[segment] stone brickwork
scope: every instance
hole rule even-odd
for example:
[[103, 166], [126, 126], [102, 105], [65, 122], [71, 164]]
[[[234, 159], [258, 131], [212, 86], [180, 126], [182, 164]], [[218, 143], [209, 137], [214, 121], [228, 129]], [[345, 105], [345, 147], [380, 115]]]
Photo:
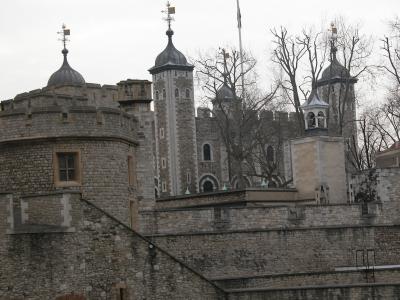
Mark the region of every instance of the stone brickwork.
[[[126, 300], [145, 299], [225, 299], [223, 291], [170, 255], [136, 233], [123, 224], [86, 201], [80, 201], [80, 195], [71, 197], [71, 210], [72, 222], [77, 230], [71, 233], [7, 234], [4, 225], [5, 218], [0, 218], [0, 263], [2, 267], [0, 274], [0, 299], [53, 299], [70, 294], [80, 295], [90, 299], [116, 299], [122, 288]], [[0, 196], [0, 214], [4, 217], [4, 197]]]
[[[356, 109], [354, 85], [357, 80], [350, 80], [348, 84], [348, 90], [346, 95], [346, 86], [347, 84], [346, 79], [332, 79], [332, 82], [326, 82], [322, 84], [319, 84], [318, 91], [320, 98], [329, 104], [328, 120], [328, 129], [330, 134], [334, 136], [341, 135], [346, 139], [350, 138], [353, 136], [357, 136], [356, 132], [357, 132], [355, 120], [356, 120]], [[340, 132], [340, 124], [342, 118], [343, 125], [342, 132]], [[345, 115], [340, 116], [342, 110]], [[345, 107], [343, 110], [343, 104]]]
[[[81, 88], [68, 86], [51, 89], [47, 88], [19, 95], [14, 99], [6, 102], [0, 114], [0, 142], [1, 146], [0, 157], [2, 164], [0, 171], [0, 184], [2, 192], [11, 192], [15, 194], [41, 194], [61, 190], [81, 191], [83, 195], [127, 224], [131, 224], [135, 214], [134, 205], [140, 209], [148, 209], [154, 206], [154, 184], [147, 179], [153, 177], [152, 172], [153, 168], [146, 161], [152, 162], [152, 115], [150, 111], [139, 120], [131, 113], [116, 107], [118, 99], [117, 86], [99, 86], [90, 84]], [[60, 185], [56, 176], [57, 164], [56, 155], [61, 152], [76, 153], [78, 181], [74, 184]], [[134, 163], [130, 167], [128, 160], [129, 156]], [[102, 103], [107, 107], [97, 107]], [[132, 176], [137, 180], [130, 182]]]
[[375, 253], [375, 265], [400, 265], [400, 225], [383, 225], [381, 226], [339, 226], [315, 228], [301, 228], [250, 230], [224, 231], [209, 233], [165, 234], [156, 236], [152, 235], [156, 243], [161, 247], [168, 250], [173, 255], [184, 261], [190, 266], [199, 271], [208, 278], [222, 278], [228, 274], [231, 277], [280, 274], [285, 273], [312, 272], [331, 271], [338, 267], [356, 267], [356, 251], [364, 249], [373, 249]]
[[400, 292], [400, 284], [371, 284], [346, 285], [319, 287], [296, 288], [286, 289], [262, 289], [235, 291], [229, 293], [228, 300], [260, 300], [269, 299], [292, 300], [309, 300], [332, 299], [347, 299], [356, 300], [379, 299], [391, 299], [398, 300]]
[[294, 185], [298, 191], [298, 195], [299, 199], [316, 199], [322, 203], [344, 203], [348, 202], [346, 192], [345, 152], [343, 138], [338, 137], [318, 136], [299, 138], [291, 141], [291, 162]]
[[349, 271], [314, 272], [291, 273], [274, 275], [255, 276], [218, 279], [212, 279], [215, 283], [227, 290], [238, 289], [251, 289], [272, 287], [275, 289], [280, 289], [296, 287], [326, 286], [328, 284], [332, 286], [337, 285], [350, 285], [356, 282], [360, 283], [377, 282], [396, 282], [400, 283], [400, 267], [385, 270], [373, 269], [366, 270], [362, 269]]
[[172, 68], [153, 75], [154, 89], [155, 127], [157, 150], [157, 174], [160, 182], [159, 190], [161, 196], [177, 195], [181, 195], [185, 193], [187, 189], [192, 193], [198, 192], [198, 188], [197, 184], [198, 180], [196, 134], [196, 129], [194, 107], [193, 72], [176, 70]]
[[[372, 203], [368, 205], [368, 214], [363, 214], [363, 208], [361, 204], [314, 205], [261, 207], [263, 206], [233, 207], [226, 206], [220, 207], [196, 208], [166, 209], [160, 209], [155, 211], [142, 213], [140, 217], [141, 231], [148, 234], [175, 234], [199, 232], [220, 232], [220, 223], [223, 222], [225, 230], [248, 230], [288, 228], [304, 228], [338, 226], [363, 225], [387, 225], [399, 222], [400, 204], [392, 203], [383, 205], [378, 203]], [[179, 219], [179, 222], [172, 221]]]

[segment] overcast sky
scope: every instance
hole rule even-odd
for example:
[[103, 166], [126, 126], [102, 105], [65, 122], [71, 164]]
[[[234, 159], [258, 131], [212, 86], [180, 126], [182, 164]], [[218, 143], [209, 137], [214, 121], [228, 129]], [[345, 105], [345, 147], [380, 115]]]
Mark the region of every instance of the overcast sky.
[[[0, 14], [0, 99], [11, 99], [17, 94], [45, 86], [50, 75], [58, 69], [62, 63], [61, 46], [56, 33], [64, 22], [71, 31], [71, 41], [68, 46], [70, 65], [82, 74], [87, 82], [106, 84], [115, 84], [119, 81], [128, 78], [151, 79], [148, 69], [153, 65], [156, 57], [166, 46], [166, 24], [162, 19], [161, 11], [165, 6], [166, 1], [162, 0], [30, 0], [2, 0]], [[319, 28], [325, 23], [328, 30], [330, 21], [339, 15], [346, 17], [350, 22], [363, 24], [363, 30], [372, 34], [378, 38], [382, 36], [387, 29], [387, 22], [400, 12], [400, 0], [339, 0], [335, 1], [307, 0], [240, 0], [241, 7], [244, 47], [250, 50], [259, 61], [259, 71], [266, 82], [268, 77], [271, 37], [268, 29], [284, 25], [293, 31], [300, 30], [302, 26], [313, 24]], [[187, 56], [195, 57], [198, 52], [233, 44], [237, 46], [236, 0], [176, 0], [171, 2], [176, 8], [175, 22], [173, 24], [175, 46]]]

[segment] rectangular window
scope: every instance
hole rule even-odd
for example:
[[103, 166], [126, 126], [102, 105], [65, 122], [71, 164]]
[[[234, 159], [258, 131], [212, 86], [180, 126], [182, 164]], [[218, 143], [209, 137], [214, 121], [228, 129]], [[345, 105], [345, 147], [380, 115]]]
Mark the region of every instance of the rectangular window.
[[165, 182], [162, 182], [162, 192], [167, 192], [167, 187]]
[[166, 159], [165, 158], [161, 158], [161, 165], [164, 170], [166, 167]]
[[129, 203], [130, 215], [130, 224], [132, 229], [136, 229], [138, 213], [136, 202], [131, 200]]
[[160, 128], [160, 138], [163, 139], [165, 135], [164, 134], [164, 128]]
[[191, 176], [190, 172], [187, 172], [187, 184], [190, 184], [191, 182], [191, 177], [190, 174]]
[[54, 165], [54, 174], [55, 184], [63, 186], [68, 185], [80, 185], [80, 173], [79, 152], [56, 152], [54, 158], [55, 158]]
[[129, 155], [128, 158], [128, 178], [129, 186], [133, 186], [132, 187], [136, 186], [136, 162], [135, 158], [131, 155]]

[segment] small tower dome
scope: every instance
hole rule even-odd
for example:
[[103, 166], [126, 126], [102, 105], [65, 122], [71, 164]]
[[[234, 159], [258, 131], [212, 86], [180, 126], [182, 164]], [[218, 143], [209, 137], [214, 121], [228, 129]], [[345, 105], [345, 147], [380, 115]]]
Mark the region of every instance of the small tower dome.
[[157, 57], [155, 61], [155, 65], [148, 71], [152, 74], [155, 74], [168, 69], [183, 70], [193, 70], [194, 66], [188, 63], [186, 58], [181, 52], [177, 50], [173, 44], [172, 39], [172, 35], [175, 33], [170, 28], [165, 32], [168, 37], [168, 43], [166, 47]]
[[221, 101], [230, 101], [234, 99], [234, 96], [231, 89], [230, 89], [226, 83], [224, 83], [218, 90], [216, 93], [216, 98]]
[[329, 104], [319, 98], [316, 89], [313, 89], [307, 101], [301, 107], [304, 113], [305, 127], [306, 131], [318, 129], [327, 130], [327, 122], [326, 118], [327, 116], [327, 112], [329, 108]]
[[64, 60], [62, 65], [59, 70], [52, 74], [49, 80], [47, 85], [48, 87], [60, 85], [84, 85], [85, 81], [83, 77], [80, 73], [75, 70], [71, 68], [67, 60], [68, 49], [63, 49], [62, 52], [64, 56]]
[[62, 25], [62, 31], [58, 33], [62, 35], [62, 39], [64, 47], [62, 51], [63, 57], [64, 55], [63, 63], [59, 70], [52, 74], [48, 81], [47, 87], [57, 86], [64, 85], [84, 85], [85, 81], [82, 75], [78, 72], [70, 67], [67, 58], [68, 50], [66, 49], [67, 35], [70, 35], [70, 30], [66, 29], [66, 25]]

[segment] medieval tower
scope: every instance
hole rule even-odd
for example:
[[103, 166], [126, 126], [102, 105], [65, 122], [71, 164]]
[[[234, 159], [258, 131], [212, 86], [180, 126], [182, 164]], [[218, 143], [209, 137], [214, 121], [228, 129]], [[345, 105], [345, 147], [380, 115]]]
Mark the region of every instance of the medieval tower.
[[354, 85], [357, 81], [357, 78], [351, 76], [349, 70], [338, 61], [337, 56], [336, 38], [337, 30], [332, 24], [331, 53], [331, 63], [322, 73], [321, 77], [317, 82], [318, 95], [323, 99], [327, 101], [330, 105], [327, 117], [328, 128], [330, 135], [342, 135], [346, 140], [356, 135], [356, 125], [354, 121], [356, 119], [355, 96]]
[[193, 72], [194, 66], [188, 63], [184, 55], [174, 47], [172, 40], [173, 32], [170, 25], [172, 19], [170, 14], [175, 12], [168, 5], [167, 20], [169, 25], [166, 33], [168, 37], [168, 43], [166, 48], [157, 57], [154, 66], [148, 71], [152, 74], [154, 86], [153, 88], [154, 98], [156, 150], [156, 174], [159, 192], [159, 196], [178, 195], [186, 193], [194, 193], [198, 191], [197, 178], [198, 171], [197, 164], [197, 154], [194, 103], [193, 80]]

